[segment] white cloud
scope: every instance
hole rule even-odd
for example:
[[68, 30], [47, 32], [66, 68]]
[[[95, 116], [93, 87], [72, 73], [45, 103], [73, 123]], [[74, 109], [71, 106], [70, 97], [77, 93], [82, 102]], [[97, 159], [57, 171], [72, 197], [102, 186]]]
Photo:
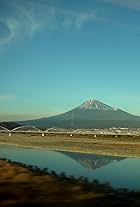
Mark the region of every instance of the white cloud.
[[97, 14], [95, 10], [83, 11], [71, 10], [59, 8], [57, 8], [46, 3], [48, 1], [36, 1], [26, 0], [22, 1], [18, 0], [12, 0], [14, 1], [7, 0], [6, 2], [7, 12], [4, 14], [0, 14], [0, 25], [4, 25], [7, 31], [5, 35], [0, 36], [0, 46], [4, 46], [8, 45], [18, 39], [21, 39], [25, 37], [30, 37], [36, 33], [37, 32], [45, 28], [49, 30], [53, 28], [54, 29], [55, 28], [62, 27], [66, 29], [72, 28], [79, 29], [83, 27], [87, 22], [96, 21], [101, 19]]
[[104, 0], [104, 2], [109, 2], [110, 3], [117, 4], [124, 7], [136, 10], [140, 10], [140, 0]]
[[14, 100], [16, 97], [13, 95], [0, 95], [0, 101], [7, 101]]
[[89, 12], [87, 13], [82, 13], [77, 16], [76, 22], [76, 26], [79, 28], [81, 28], [83, 25], [84, 24], [87, 22], [92, 21], [98, 20], [97, 16], [96, 16], [95, 12]]
[[[52, 1], [42, 0], [35, 1], [29, 0], [8, 0], [3, 2], [5, 3], [6, 12], [0, 12], [0, 28], [5, 28], [3, 34], [2, 34], [0, 29], [0, 46], [2, 48], [12, 43], [13, 42], [26, 37], [31, 37], [35, 34], [43, 29], [47, 29], [49, 30], [56, 29], [60, 27], [64, 29], [81, 29], [86, 24], [90, 22], [101, 21], [110, 21], [112, 17], [108, 17], [102, 13], [99, 14], [97, 11], [97, 8], [86, 10], [88, 9], [82, 9], [74, 10], [66, 8], [56, 7], [49, 3]], [[103, 2], [110, 3], [137, 10], [140, 10], [140, 0], [102, 0]]]
[[43, 114], [39, 113], [41, 114], [27, 113], [23, 113], [11, 112], [13, 113], [6, 111], [8, 112], [4, 112], [0, 111], [0, 122], [5, 121], [18, 121], [25, 120], [38, 119], [44, 117], [48, 117], [52, 115], [55, 115], [53, 114], [47, 114], [41, 113]]
[[76, 11], [64, 10], [66, 11], [62, 10], [58, 9], [60, 10], [57, 10], [59, 14], [59, 15], [63, 17], [62, 24], [65, 28], [69, 28], [73, 27], [77, 29], [79, 29], [83, 27], [87, 22], [92, 22], [101, 20], [101, 17], [98, 16], [95, 10], [90, 10], [85, 12], [83, 11], [78, 12]]
[[[42, 28], [45, 20], [45, 16], [43, 20], [41, 16], [42, 14], [41, 4], [34, 4], [28, 1], [19, 1], [15, 0], [13, 1], [7, 1], [8, 5], [6, 6], [9, 8], [9, 12], [3, 16], [0, 15], [0, 23], [4, 25], [7, 28], [8, 34], [5, 35], [5, 37], [0, 38], [0, 45], [6, 45], [17, 39], [22, 38], [26, 36], [31, 36]], [[50, 11], [46, 11], [48, 16], [50, 15]], [[43, 11], [44, 13], [44, 9], [43, 7]], [[39, 11], [36, 10], [38, 9]]]

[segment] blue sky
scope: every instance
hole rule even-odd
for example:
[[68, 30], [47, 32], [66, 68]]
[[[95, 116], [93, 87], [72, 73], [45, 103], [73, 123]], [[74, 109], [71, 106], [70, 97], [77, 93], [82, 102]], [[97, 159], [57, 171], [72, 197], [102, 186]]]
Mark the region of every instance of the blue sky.
[[64, 112], [77, 106], [89, 99], [94, 98], [115, 107], [120, 108], [136, 115], [140, 115], [140, 84], [139, 80], [140, 74], [140, 60], [139, 56], [140, 50], [140, 28], [139, 24], [140, 14], [140, 0], [73, 0], [69, 1], [63, 0], [0, 0], [0, 120], [19, 120], [50, 116]]

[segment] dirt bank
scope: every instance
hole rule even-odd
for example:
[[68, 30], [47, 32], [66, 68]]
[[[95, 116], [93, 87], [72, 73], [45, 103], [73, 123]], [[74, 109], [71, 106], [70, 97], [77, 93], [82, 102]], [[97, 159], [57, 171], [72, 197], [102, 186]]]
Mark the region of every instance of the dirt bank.
[[140, 192], [129, 192], [125, 189], [121, 189], [115, 190], [107, 184], [100, 184], [96, 181], [90, 184], [81, 179], [77, 180], [73, 178], [68, 178], [64, 175], [58, 176], [53, 171], [50, 176], [50, 174], [41, 171], [37, 168], [33, 169], [32, 166], [28, 167], [22, 166], [17, 163], [10, 163], [4, 160], [0, 160], [0, 206], [3, 207], [15, 206], [13, 207], [22, 206], [50, 206], [85, 206], [109, 206], [117, 206], [115, 207], [121, 206], [136, 207], [140, 206]]
[[116, 136], [99, 136], [95, 137], [92, 135], [73, 135], [71, 138], [69, 135], [63, 134], [49, 134], [43, 137], [41, 135], [29, 134], [19, 134], [15, 133], [10, 137], [6, 134], [0, 134], [0, 143], [15, 144], [15, 145], [42, 148], [65, 151], [70, 151], [88, 153], [92, 153], [102, 155], [110, 155], [128, 157], [140, 157], [140, 137], [124, 136], [114, 137]]

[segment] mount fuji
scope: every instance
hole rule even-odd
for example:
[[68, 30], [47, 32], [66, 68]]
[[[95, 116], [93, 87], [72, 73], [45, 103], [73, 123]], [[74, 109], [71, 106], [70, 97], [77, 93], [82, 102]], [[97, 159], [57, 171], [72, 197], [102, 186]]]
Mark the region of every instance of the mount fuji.
[[79, 106], [69, 111], [62, 114], [46, 118], [43, 118], [34, 120], [22, 121], [18, 122], [19, 124], [23, 124], [27, 125], [28, 124], [36, 126], [45, 128], [50, 127], [71, 128], [101, 128], [120, 127], [139, 128], [140, 126], [140, 116], [136, 116], [117, 108], [112, 107], [108, 105], [94, 99], [92, 99], [85, 102]]

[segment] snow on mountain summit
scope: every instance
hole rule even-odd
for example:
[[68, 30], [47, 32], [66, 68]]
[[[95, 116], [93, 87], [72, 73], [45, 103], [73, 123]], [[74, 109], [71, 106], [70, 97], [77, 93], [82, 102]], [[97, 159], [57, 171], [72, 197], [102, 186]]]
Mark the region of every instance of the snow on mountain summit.
[[101, 111], [106, 110], [115, 110], [115, 111], [118, 109], [108, 106], [108, 105], [94, 99], [90, 99], [92, 100], [88, 100], [88, 101], [83, 103], [83, 104], [78, 107], [81, 109], [86, 109], [99, 110], [103, 110]]

